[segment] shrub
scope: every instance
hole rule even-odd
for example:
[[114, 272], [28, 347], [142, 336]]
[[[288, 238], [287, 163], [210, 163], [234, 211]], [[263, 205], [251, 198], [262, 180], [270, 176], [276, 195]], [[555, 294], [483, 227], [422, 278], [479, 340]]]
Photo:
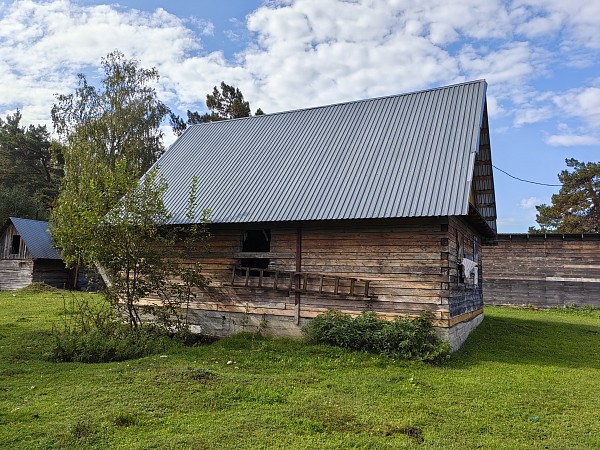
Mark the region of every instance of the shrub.
[[72, 296], [69, 303], [65, 300], [61, 326], [53, 326], [53, 345], [50, 351], [50, 359], [57, 362], [73, 362], [98, 363], [120, 361], [137, 358], [164, 351], [169, 348], [180, 343], [183, 339], [174, 339], [164, 328], [148, 325], [142, 327], [132, 328], [121, 322], [108, 302], [100, 300], [96, 301], [87, 298], [81, 299]]
[[99, 363], [121, 361], [138, 358], [165, 351], [174, 344], [169, 337], [162, 335], [154, 330], [144, 330], [126, 331], [109, 334], [99, 330], [90, 331], [84, 334], [76, 333], [54, 333], [55, 340], [51, 355], [51, 359], [58, 362], [70, 362]]
[[398, 318], [390, 322], [378, 318], [374, 312], [365, 312], [355, 318], [337, 311], [331, 310], [324, 314], [316, 317], [305, 326], [303, 330], [308, 341], [312, 343], [325, 344], [351, 349], [384, 354], [396, 358], [436, 362], [445, 358], [449, 353], [450, 348], [448, 344], [438, 337], [433, 328], [430, 314], [423, 314], [414, 319]]

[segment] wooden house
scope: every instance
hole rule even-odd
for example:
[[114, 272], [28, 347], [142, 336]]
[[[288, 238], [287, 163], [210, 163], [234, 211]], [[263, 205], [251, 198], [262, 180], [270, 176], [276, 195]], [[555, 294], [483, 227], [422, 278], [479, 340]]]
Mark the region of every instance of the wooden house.
[[57, 248], [53, 246], [52, 239], [48, 230], [48, 222], [11, 217], [2, 229], [0, 235], [0, 290], [14, 290], [27, 286], [33, 282], [41, 282], [59, 288], [65, 288], [69, 287], [71, 272], [65, 265]]
[[211, 209], [210, 246], [206, 251], [189, 247], [189, 258], [200, 262], [213, 281], [192, 306], [192, 320], [198, 331], [218, 335], [259, 327], [278, 335], [300, 335], [303, 323], [332, 308], [352, 315], [371, 310], [388, 319], [431, 311], [439, 333], [457, 349], [483, 318], [482, 274], [479, 246], [496, 240], [496, 213], [486, 101], [486, 82], [481, 80], [426, 91], [199, 125], [189, 127], [156, 164], [168, 185], [164, 200], [175, 224], [190, 224], [186, 211], [192, 179], [197, 175], [199, 207]]

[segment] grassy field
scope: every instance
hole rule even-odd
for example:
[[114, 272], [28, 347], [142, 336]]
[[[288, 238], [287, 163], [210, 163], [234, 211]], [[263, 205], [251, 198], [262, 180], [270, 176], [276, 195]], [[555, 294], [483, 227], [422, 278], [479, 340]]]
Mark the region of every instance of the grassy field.
[[51, 324], [59, 320], [65, 292], [0, 293], [0, 449], [78, 448], [188, 449], [289, 448], [297, 449], [380, 448], [457, 449], [600, 449], [600, 311], [540, 311], [486, 308], [486, 318], [463, 348], [441, 366], [401, 362], [382, 357], [321, 346], [308, 346], [298, 341], [239, 335], [200, 347], [176, 348], [168, 353], [120, 363], [100, 364], [53, 363], [47, 361]]

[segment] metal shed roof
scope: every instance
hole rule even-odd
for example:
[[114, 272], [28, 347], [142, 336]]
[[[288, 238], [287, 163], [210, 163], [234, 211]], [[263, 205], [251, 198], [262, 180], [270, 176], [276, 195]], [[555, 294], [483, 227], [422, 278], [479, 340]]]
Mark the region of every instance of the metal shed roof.
[[60, 252], [54, 245], [49, 230], [49, 226], [48, 222], [11, 217], [10, 219], [20, 235], [33, 259], [48, 259], [61, 260]]
[[468, 215], [475, 156], [478, 150], [486, 96], [486, 81], [481, 80], [413, 93], [191, 126], [156, 163], [168, 185], [164, 201], [173, 218], [173, 223], [187, 223], [186, 212], [193, 177], [198, 175], [199, 207], [211, 209], [211, 222], [222, 223], [266, 222]]

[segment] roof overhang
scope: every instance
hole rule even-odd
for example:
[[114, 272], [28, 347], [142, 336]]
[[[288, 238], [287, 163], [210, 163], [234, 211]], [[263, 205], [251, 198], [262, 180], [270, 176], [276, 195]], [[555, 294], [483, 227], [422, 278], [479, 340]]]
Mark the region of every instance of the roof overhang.
[[492, 245], [497, 243], [497, 234], [490, 226], [486, 220], [472, 204], [469, 204], [469, 212], [467, 217], [467, 221], [472, 224], [479, 233], [485, 238], [483, 243]]

